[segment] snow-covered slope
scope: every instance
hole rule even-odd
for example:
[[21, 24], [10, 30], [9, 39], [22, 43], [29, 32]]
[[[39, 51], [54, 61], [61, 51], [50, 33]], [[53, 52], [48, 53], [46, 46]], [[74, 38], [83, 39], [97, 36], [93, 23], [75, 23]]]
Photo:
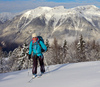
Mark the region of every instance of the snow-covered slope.
[[[0, 87], [100, 87], [100, 61], [96, 61], [94, 62], [90, 62], [74, 63], [67, 64], [55, 65], [49, 66], [49, 71], [46, 71], [46, 75], [45, 73], [41, 78], [37, 78], [35, 79], [30, 83], [27, 82], [31, 79], [32, 74], [31, 76], [31, 68], [29, 71], [29, 77], [28, 74], [28, 70], [25, 70], [13, 72], [8, 73], [0, 74]], [[39, 73], [39, 69], [38, 67], [38, 71]]]

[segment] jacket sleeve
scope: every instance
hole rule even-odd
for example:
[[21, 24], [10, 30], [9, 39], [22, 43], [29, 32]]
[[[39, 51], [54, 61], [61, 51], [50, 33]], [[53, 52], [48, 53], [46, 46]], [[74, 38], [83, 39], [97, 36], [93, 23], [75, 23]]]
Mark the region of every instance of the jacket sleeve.
[[47, 48], [45, 44], [41, 41], [40, 40], [40, 44], [42, 48], [46, 51], [47, 51]]
[[29, 56], [32, 52], [32, 42], [31, 40], [29, 47]]

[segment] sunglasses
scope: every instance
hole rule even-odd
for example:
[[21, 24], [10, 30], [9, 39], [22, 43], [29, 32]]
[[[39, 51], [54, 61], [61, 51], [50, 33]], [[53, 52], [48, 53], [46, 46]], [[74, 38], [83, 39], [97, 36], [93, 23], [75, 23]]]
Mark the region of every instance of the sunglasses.
[[34, 37], [32, 38], [36, 38], [38, 37]]
[[36, 38], [38, 37], [34, 37], [32, 38]]

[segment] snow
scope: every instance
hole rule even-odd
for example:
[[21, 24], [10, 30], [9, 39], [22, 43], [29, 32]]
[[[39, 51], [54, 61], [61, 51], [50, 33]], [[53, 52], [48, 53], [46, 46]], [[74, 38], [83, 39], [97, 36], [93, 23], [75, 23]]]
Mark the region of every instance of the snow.
[[4, 13], [0, 13], [0, 21], [2, 21], [2, 23], [3, 23], [8, 20], [13, 19], [11, 18], [15, 17], [16, 14], [7, 12], [2, 12]]
[[[37, 78], [35, 79], [30, 83], [27, 82], [31, 79], [32, 74], [31, 76], [31, 69], [29, 69], [29, 76], [28, 74], [28, 70], [24, 70], [12, 72], [8, 73], [0, 74], [0, 87], [100, 87], [100, 61], [96, 61], [94, 62], [89, 62], [73, 63], [61, 64], [49, 66], [49, 72], [47, 69], [46, 74], [44, 74], [41, 78]], [[38, 71], [39, 73], [39, 69], [38, 67]]]
[[[46, 21], [45, 22], [47, 26], [51, 19], [52, 20], [54, 21], [53, 25], [54, 29], [53, 32], [58, 31], [56, 30], [60, 31], [62, 29], [59, 29], [60, 25], [62, 25], [68, 17], [70, 17], [74, 20], [75, 15], [77, 15], [81, 17], [81, 16], [83, 17], [88, 21], [94, 26], [95, 26], [95, 25], [92, 20], [94, 16], [95, 17], [100, 17], [100, 9], [93, 5], [88, 5], [84, 6], [79, 6], [74, 8], [68, 9], [64, 8], [64, 6], [59, 6], [51, 8], [53, 7], [40, 7], [26, 11], [27, 12], [24, 12], [19, 21], [17, 25], [18, 29], [19, 27], [19, 26], [22, 20], [25, 19], [24, 21], [25, 21], [23, 25], [22, 24], [21, 29], [25, 28], [25, 26], [26, 26], [34, 19], [38, 17], [43, 18], [45, 18]], [[84, 29], [79, 30], [81, 29], [76, 27], [75, 30], [79, 31], [78, 30], [82, 31]], [[59, 25], [56, 24], [59, 23]]]

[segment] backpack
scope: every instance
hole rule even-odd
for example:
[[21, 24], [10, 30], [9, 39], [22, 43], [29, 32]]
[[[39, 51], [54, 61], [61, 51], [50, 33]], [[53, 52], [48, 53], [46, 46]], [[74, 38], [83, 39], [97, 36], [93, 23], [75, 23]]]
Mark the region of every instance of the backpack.
[[[39, 40], [39, 43], [41, 40], [44, 44], [44, 38], [43, 40], [42, 36], [37, 36]], [[45, 52], [45, 50], [41, 47], [40, 42], [39, 44], [41, 48], [41, 52]]]
[[42, 37], [43, 36], [37, 36], [40, 42], [41, 40], [44, 44], [44, 41]]

